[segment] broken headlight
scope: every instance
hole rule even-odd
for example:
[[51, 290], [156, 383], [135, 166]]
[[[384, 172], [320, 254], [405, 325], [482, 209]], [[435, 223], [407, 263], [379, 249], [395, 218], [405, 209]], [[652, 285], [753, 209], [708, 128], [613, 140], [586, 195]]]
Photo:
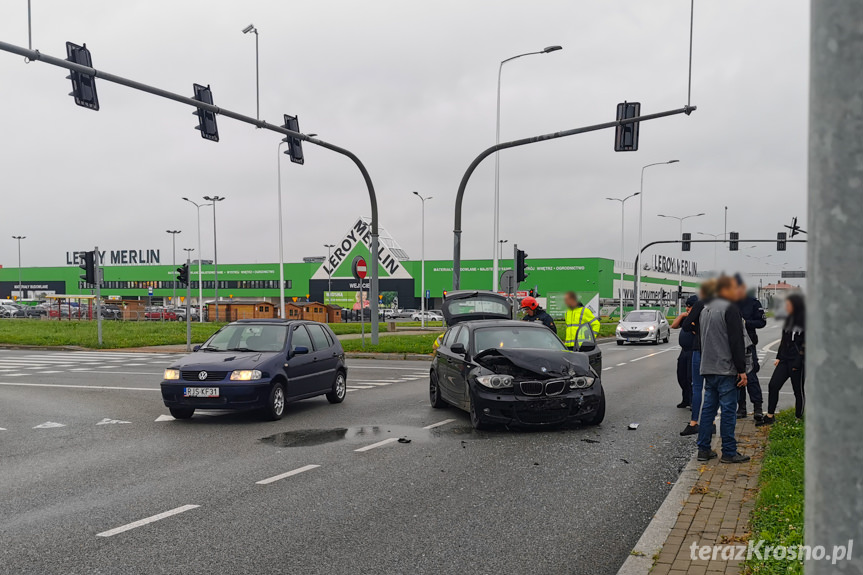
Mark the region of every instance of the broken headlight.
[[476, 377], [477, 382], [485, 387], [493, 389], [511, 388], [513, 385], [514, 377], [507, 375], [498, 375], [485, 375]]
[[583, 389], [591, 387], [595, 383], [595, 378], [591, 376], [579, 376], [570, 378], [570, 389]]

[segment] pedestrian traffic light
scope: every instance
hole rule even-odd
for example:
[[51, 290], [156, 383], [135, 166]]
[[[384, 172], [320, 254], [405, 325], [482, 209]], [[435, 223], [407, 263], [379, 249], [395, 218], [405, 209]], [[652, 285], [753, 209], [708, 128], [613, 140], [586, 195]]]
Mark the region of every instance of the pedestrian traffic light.
[[[281, 140], [288, 144], [288, 148], [284, 153], [290, 156], [290, 158], [293, 163], [304, 164], [304, 160], [302, 148], [302, 141], [300, 138], [288, 136]], [[299, 133], [298, 117], [285, 114], [284, 118], [285, 124], [281, 127]]]
[[184, 264], [180, 267], [176, 269], [177, 273], [176, 281], [184, 286], [188, 286], [189, 282], [189, 268], [188, 264]]
[[678, 301], [683, 299], [683, 289], [682, 285], [680, 285], [678, 286], [678, 290], [677, 297]]
[[682, 251], [686, 252], [691, 251], [691, 233], [682, 233]]
[[[638, 151], [639, 126], [639, 122], [624, 124], [618, 124], [615, 133], [615, 151]], [[622, 120], [634, 118], [640, 116], [640, 103], [636, 102], [631, 103], [625, 102], [617, 105], [617, 109], [616, 118], [618, 122]]]
[[85, 271], [85, 273], [78, 276], [87, 283], [92, 285], [96, 283], [96, 255], [95, 250], [81, 253], [81, 263], [78, 267]]
[[527, 276], [526, 269], [526, 261], [527, 254], [522, 250], [516, 250], [516, 282], [520, 283], [526, 280]]
[[786, 244], [787, 232], [777, 232], [777, 251], [786, 251], [787, 243]]
[[[217, 142], [219, 138], [215, 113], [198, 107], [192, 114], [198, 116], [198, 126], [194, 128], [200, 130], [202, 138]], [[213, 97], [210, 87], [197, 84], [193, 84], [194, 94], [193, 99], [211, 105], [213, 104]]]
[[[68, 95], [73, 96], [77, 105], [97, 111], [99, 110], [99, 105], [94, 76], [75, 71], [70, 71], [70, 75], [66, 77], [72, 81], [72, 92]], [[79, 46], [71, 42], [66, 43], [67, 56], [66, 60], [84, 66], [92, 68], [92, 60], [90, 51], [86, 48], [86, 44]]]
[[729, 232], [729, 239], [730, 237], [729, 246], [729, 251], [739, 251], [739, 232]]

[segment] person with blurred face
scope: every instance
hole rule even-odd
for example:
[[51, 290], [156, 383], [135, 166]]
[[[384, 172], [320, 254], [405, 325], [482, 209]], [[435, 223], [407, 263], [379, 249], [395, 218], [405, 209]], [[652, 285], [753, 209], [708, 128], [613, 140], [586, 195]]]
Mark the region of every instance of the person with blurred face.
[[[691, 408], [692, 400], [692, 359], [694, 336], [690, 331], [681, 330], [678, 340], [681, 350], [677, 359], [677, 381], [681, 389], [682, 397], [682, 401], [677, 406], [678, 408], [687, 409]], [[688, 298], [686, 302], [686, 308], [671, 324], [671, 329], [681, 329], [681, 325], [683, 321], [688, 315], [694, 304], [698, 301], [698, 297], [693, 295]]]
[[785, 305], [787, 315], [783, 329], [781, 341], [774, 364], [775, 368], [769, 383], [768, 394], [768, 413], [756, 426], [773, 424], [780, 391], [786, 382], [790, 378], [795, 398], [795, 414], [798, 419], [803, 419], [805, 404], [804, 379], [805, 338], [805, 300], [801, 294], [790, 294], [786, 300]]
[[538, 321], [550, 329], [553, 333], [557, 334], [557, 329], [553, 319], [539, 304], [537, 300], [532, 295], [521, 299], [521, 309], [525, 310], [526, 314], [522, 320], [531, 322]]
[[721, 463], [741, 463], [749, 461], [750, 457], [738, 453], [735, 435], [738, 388], [746, 385], [747, 378], [746, 351], [748, 337], [745, 333], [743, 319], [735, 302], [738, 296], [738, 283], [734, 277], [721, 276], [716, 283], [717, 296], [704, 306], [700, 315], [701, 360], [700, 372], [704, 379], [704, 396], [697, 443], [699, 461], [708, 461], [718, 455], [711, 450], [712, 422], [721, 407], [720, 432], [722, 443]]
[[739, 273], [735, 277], [738, 283], [738, 292], [737, 303], [744, 321], [747, 334], [752, 343], [747, 352], [753, 359], [751, 371], [747, 372], [747, 385], [739, 389], [737, 419], [747, 417], [746, 397], [748, 392], [749, 397], [752, 402], [756, 421], [761, 420], [763, 416], [762, 408], [763, 396], [760, 383], [757, 374], [760, 369], [756, 351], [758, 340], [757, 330], [765, 327], [767, 322], [763, 306], [759, 300], [747, 294], [747, 287]]
[[[689, 310], [686, 317], [681, 321], [681, 331], [689, 333], [693, 336], [692, 345], [692, 369], [691, 419], [686, 428], [679, 434], [682, 436], [695, 435], [699, 433], [699, 421], [701, 412], [703, 392], [703, 378], [700, 372], [701, 356], [701, 343], [699, 329], [699, 318], [704, 306], [715, 297], [716, 279], [709, 279], [700, 286], [700, 297]], [[711, 431], [715, 427], [711, 422]]]
[[577, 295], [574, 291], [568, 291], [564, 297], [564, 302], [567, 308], [565, 315], [566, 328], [564, 344], [567, 348], [572, 350], [576, 349], [581, 342], [582, 338], [586, 337], [583, 330], [578, 329], [583, 325], [589, 325], [596, 338], [599, 335], [600, 323], [592, 311], [581, 303]]

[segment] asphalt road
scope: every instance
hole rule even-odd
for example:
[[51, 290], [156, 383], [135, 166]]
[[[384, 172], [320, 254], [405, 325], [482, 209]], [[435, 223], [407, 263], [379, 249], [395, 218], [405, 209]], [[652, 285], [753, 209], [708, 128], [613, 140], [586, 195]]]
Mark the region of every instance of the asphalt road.
[[[476, 573], [615, 574], [694, 451], [694, 439], [678, 437], [689, 412], [675, 408], [680, 393], [674, 376], [678, 347], [673, 343], [654, 347], [602, 344], [608, 411], [602, 426], [540, 431], [473, 432], [467, 414], [454, 409], [434, 410], [427, 405], [427, 362], [350, 360], [349, 393], [344, 404], [330, 405], [322, 398], [289, 404], [284, 420], [265, 423], [252, 414], [217, 413], [173, 421], [161, 402], [157, 384], [172, 355], [0, 350], [0, 574], [276, 573], [325, 574]], [[773, 324], [761, 332], [761, 348], [778, 339], [780, 331]], [[767, 353], [761, 377], [765, 392], [774, 355]]]

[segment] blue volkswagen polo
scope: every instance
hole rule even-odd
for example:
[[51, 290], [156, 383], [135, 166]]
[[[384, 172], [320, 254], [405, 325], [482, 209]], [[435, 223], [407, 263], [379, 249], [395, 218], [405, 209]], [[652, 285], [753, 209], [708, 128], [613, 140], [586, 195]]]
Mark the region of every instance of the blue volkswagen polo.
[[282, 419], [287, 402], [323, 395], [332, 403], [340, 403], [345, 399], [347, 370], [344, 351], [339, 341], [327, 325], [315, 322], [258, 319], [237, 321], [223, 327], [192, 353], [182, 358], [165, 370], [161, 387], [162, 397], [172, 416], [178, 419], [188, 419], [199, 409], [259, 410], [270, 420]]

